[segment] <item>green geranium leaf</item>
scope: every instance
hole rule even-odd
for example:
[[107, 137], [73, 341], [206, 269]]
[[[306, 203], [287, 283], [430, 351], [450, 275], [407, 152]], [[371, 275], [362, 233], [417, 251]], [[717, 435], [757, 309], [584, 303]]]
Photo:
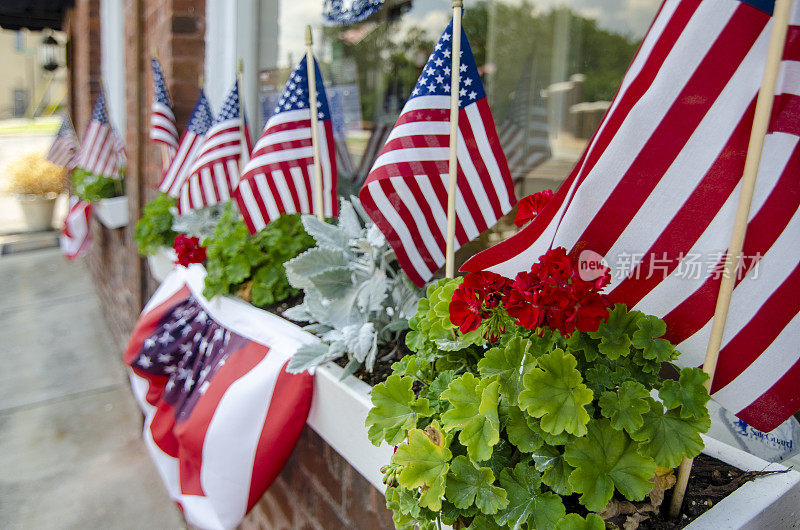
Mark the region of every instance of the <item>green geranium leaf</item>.
[[565, 461], [564, 456], [557, 448], [549, 445], [545, 445], [530, 456], [535, 465], [537, 471], [542, 472], [542, 482], [556, 493], [563, 496], [572, 494], [573, 492], [568, 480], [573, 468]]
[[589, 425], [587, 435], [569, 442], [565, 448], [565, 460], [575, 468], [569, 479], [570, 486], [577, 492], [581, 493], [580, 502], [590, 510], [597, 511], [604, 508], [613, 495], [615, 487], [629, 500], [642, 500], [647, 493], [652, 490], [653, 485], [650, 481], [656, 470], [656, 461], [638, 453], [636, 444], [623, 432], [615, 430], [611, 425], [609, 420], [593, 420]]
[[598, 515], [594, 513], [590, 513], [584, 518], [577, 514], [571, 513], [563, 518], [555, 525], [554, 530], [605, 530], [606, 526], [602, 518]]
[[548, 433], [556, 435], [564, 432], [580, 436], [586, 434], [586, 424], [589, 420], [589, 415], [584, 406], [592, 402], [593, 393], [583, 382], [580, 372], [576, 369], [577, 361], [571, 354], [566, 354], [560, 348], [538, 358], [538, 368], [533, 369], [523, 377], [524, 390], [519, 394], [519, 405], [530, 414], [541, 419], [541, 428]]
[[670, 380], [665, 380], [659, 392], [660, 399], [668, 409], [674, 409], [680, 407], [680, 417], [685, 418], [702, 418], [708, 415], [707, 404], [710, 397], [705, 385], [709, 375], [697, 368], [682, 368], [678, 381]]
[[453, 406], [442, 415], [442, 424], [446, 431], [459, 430], [459, 441], [466, 446], [471, 459], [476, 462], [488, 459], [492, 453], [492, 447], [499, 441], [499, 419], [498, 415], [499, 385], [498, 381], [479, 380], [472, 373], [467, 373], [452, 381], [446, 390], [441, 394], [440, 398], [448, 401]]
[[658, 338], [666, 334], [666, 325], [664, 321], [655, 316], [649, 315], [638, 318], [637, 325], [638, 329], [633, 334], [632, 343], [634, 347], [642, 350], [644, 358], [654, 360], [661, 362], [673, 359], [674, 348], [670, 342], [664, 339]]
[[499, 381], [502, 394], [507, 397], [511, 405], [516, 405], [519, 393], [522, 387], [522, 375], [535, 365], [536, 361], [533, 354], [525, 354], [532, 348], [532, 341], [518, 336], [510, 340], [506, 346], [493, 348], [486, 352], [485, 357], [478, 362], [478, 370], [484, 378], [492, 377]]
[[485, 514], [493, 514], [508, 504], [505, 491], [501, 488], [494, 486], [494, 476], [491, 470], [485, 467], [477, 467], [465, 456], [457, 456], [451, 463], [446, 485], [446, 498], [460, 509], [465, 509], [474, 504]]
[[642, 313], [636, 312], [628, 312], [624, 304], [616, 304], [614, 308], [609, 314], [609, 319], [601, 323], [597, 331], [588, 333], [591, 338], [600, 340], [598, 351], [611, 360], [626, 356], [630, 353], [631, 339], [630, 335], [635, 328], [635, 324], [638, 317]]
[[676, 408], [664, 413], [664, 406], [660, 403], [650, 398], [650, 410], [643, 416], [644, 423], [641, 429], [630, 435], [633, 439], [641, 442], [640, 452], [655, 460], [660, 467], [675, 467], [680, 463], [683, 457], [692, 458], [698, 455], [704, 447], [700, 433], [708, 430], [710, 426], [710, 418], [707, 412], [702, 418], [682, 418]]
[[567, 347], [572, 351], [582, 351], [587, 362], [591, 362], [598, 358], [599, 354], [599, 348], [598, 350], [599, 341], [590, 338], [589, 333], [578, 332], [574, 332], [567, 341]]
[[455, 372], [452, 370], [446, 370], [439, 373], [431, 383], [428, 388], [427, 396], [432, 406], [437, 412], [442, 413], [448, 409], [451, 405], [446, 401], [441, 399], [441, 395], [455, 378]]
[[649, 393], [643, 384], [633, 381], [625, 381], [619, 388], [617, 392], [609, 391], [603, 393], [598, 402], [603, 415], [611, 420], [611, 426], [618, 430], [625, 430], [631, 433], [641, 428], [644, 422], [642, 415], [649, 410]]
[[495, 522], [492, 518], [481, 514], [475, 517], [472, 522], [468, 528], [471, 530], [502, 530], [502, 527]]
[[435, 413], [430, 407], [427, 399], [416, 399], [412, 389], [413, 379], [409, 377], [401, 377], [397, 375], [391, 375], [386, 381], [375, 386], [372, 392], [372, 402], [374, 406], [369, 412], [365, 423], [369, 427], [368, 436], [371, 442], [377, 446], [384, 440], [391, 445], [396, 445], [406, 438], [407, 431], [416, 426], [417, 419], [421, 416], [430, 416]]
[[565, 508], [559, 496], [551, 492], [542, 492], [540, 487], [541, 477], [535, 469], [524, 462], [519, 462], [512, 471], [508, 469], [503, 470], [500, 476], [500, 482], [508, 496], [508, 506], [494, 517], [496, 522], [505, 528], [520, 529], [526, 524], [528, 528], [546, 529], [553, 528], [557, 521], [565, 515]]
[[510, 406], [508, 410], [508, 415], [505, 428], [508, 440], [518, 448], [522, 453], [530, 453], [535, 451], [542, 446], [544, 442], [543, 437], [530, 427], [525, 413], [515, 406]]
[[409, 489], [424, 488], [419, 503], [423, 507], [436, 511], [441, 510], [441, 500], [445, 490], [445, 479], [449, 469], [449, 463], [452, 457], [446, 438], [439, 429], [435, 421], [425, 431], [418, 429], [413, 429], [409, 432], [408, 443], [399, 446], [393, 457], [393, 462], [405, 466], [398, 477], [399, 484], [404, 488]]

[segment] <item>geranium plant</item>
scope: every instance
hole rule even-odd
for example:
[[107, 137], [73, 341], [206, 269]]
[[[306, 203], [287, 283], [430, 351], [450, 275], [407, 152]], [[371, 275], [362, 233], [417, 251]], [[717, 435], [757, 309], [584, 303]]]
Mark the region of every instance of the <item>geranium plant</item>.
[[393, 375], [372, 390], [373, 408], [366, 419], [371, 442], [397, 446], [390, 463], [384, 467], [387, 502], [398, 528], [434, 528], [441, 522], [457, 528], [606, 528], [601, 515], [612, 499], [646, 503], [655, 511], [663, 499], [664, 475], [684, 458], [694, 457], [704, 448], [700, 435], [709, 428], [707, 377], [700, 369], [684, 368], [678, 380], [663, 380], [659, 375], [663, 363], [672, 363], [679, 354], [664, 337], [664, 321], [610, 302], [601, 290], [610, 279], [607, 273], [587, 282], [578, 275], [572, 259], [562, 247], [549, 250], [530, 270], [519, 274], [513, 281], [488, 272], [469, 274], [463, 278], [442, 280], [430, 286], [411, 322], [406, 344], [414, 352], [393, 365]]
[[196, 237], [190, 237], [185, 234], [178, 234], [175, 238], [173, 248], [176, 255], [175, 263], [185, 267], [194, 263], [203, 263], [207, 257], [207, 248], [199, 244], [199, 239]]
[[168, 195], [162, 193], [144, 206], [142, 216], [136, 225], [134, 238], [140, 253], [144, 255], [154, 255], [160, 248], [172, 246], [177, 234], [172, 228], [174, 217], [172, 213], [176, 200]]
[[116, 197], [124, 194], [124, 169], [121, 173], [119, 179], [112, 178], [87, 171], [83, 169], [77, 168], [71, 174], [72, 191], [81, 199], [90, 202], [97, 202], [103, 199]]
[[207, 257], [204, 295], [209, 298], [221, 294], [234, 294], [260, 308], [269, 307], [299, 293], [287, 281], [283, 263], [296, 256], [313, 245], [314, 241], [304, 230], [299, 215], [283, 215], [273, 221], [264, 229], [252, 236], [233, 205], [229, 203], [218, 222], [212, 236], [202, 242], [207, 248]]

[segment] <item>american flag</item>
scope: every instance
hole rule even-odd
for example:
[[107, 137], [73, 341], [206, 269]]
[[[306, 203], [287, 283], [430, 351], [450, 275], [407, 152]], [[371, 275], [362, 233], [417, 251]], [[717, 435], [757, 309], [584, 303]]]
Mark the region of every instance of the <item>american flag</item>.
[[123, 144], [108, 120], [108, 114], [105, 103], [104, 92], [100, 91], [78, 155], [75, 163], [77, 167], [94, 174], [112, 178], [118, 178], [120, 167], [125, 164]]
[[[256, 233], [282, 213], [317, 213], [320, 209], [314, 192], [315, 183], [309, 102], [307, 62], [305, 56], [291, 75], [274, 112], [267, 122], [243, 174], [235, 195], [240, 210], [251, 233]], [[327, 98], [319, 69], [315, 61], [318, 121], [318, 134], [323, 190], [323, 216], [336, 216], [337, 204], [337, 170], [332, 122]]]
[[167, 169], [164, 173], [159, 188], [161, 192], [166, 193], [173, 197], [178, 197], [181, 187], [188, 177], [190, 169], [199, 151], [206, 133], [213, 122], [213, 114], [203, 91], [202, 91], [182, 136], [176, 153]]
[[69, 172], [75, 167], [76, 157], [80, 147], [77, 137], [69, 117], [65, 115], [62, 119], [62, 122], [54, 140], [45, 158], [53, 163], [65, 167]]
[[551, 148], [548, 131], [547, 111], [540, 93], [540, 88], [536, 80], [536, 62], [532, 53], [522, 68], [523, 69], [510, 106], [505, 119], [500, 126], [498, 133], [500, 141], [507, 158], [512, 180], [516, 182], [523, 178], [535, 168], [549, 159], [551, 155]]
[[[375, 162], [360, 193], [360, 199], [367, 212], [390, 242], [404, 271], [417, 286], [423, 285], [445, 263], [449, 153], [449, 120], [452, 49], [452, 20], [438, 42], [381, 153]], [[462, 49], [460, 73], [458, 155], [456, 210], [456, 249], [478, 236], [512, 208], [516, 201], [507, 163], [501, 148], [483, 86], [466, 34], [462, 31], [461, 43]]]
[[290, 374], [285, 371], [286, 364], [298, 346], [319, 340], [291, 323], [236, 299], [218, 297], [212, 304], [202, 296], [205, 272], [201, 265], [188, 268], [178, 267], [167, 277], [148, 303], [135, 327], [124, 357], [129, 367], [132, 390], [145, 416], [143, 434], [146, 445], [164, 481], [169, 494], [179, 506], [191, 526], [206, 529], [226, 529], [236, 527], [281, 471], [305, 425], [312, 399], [313, 377], [308, 373]]
[[244, 151], [250, 153], [251, 143], [240, 99], [238, 80], [227, 97], [220, 113], [214, 124], [209, 128], [195, 159], [189, 171], [189, 175], [181, 187], [178, 205], [178, 209], [180, 213], [228, 201], [239, 183], [241, 160]]
[[162, 166], [167, 169], [178, 148], [178, 133], [175, 118], [161, 66], [156, 58], [151, 58], [154, 83], [154, 97], [151, 109], [150, 126], [150, 138], [163, 146], [162, 153]]
[[91, 203], [80, 200], [75, 196], [70, 197], [69, 208], [59, 240], [60, 247], [66, 259], [71, 261], [84, 255], [88, 251], [91, 246], [90, 225], [91, 214], [92, 208]]
[[[521, 233], [473, 258], [462, 270], [489, 270], [508, 276], [527, 269], [550, 247], [564, 246], [575, 254], [589, 250], [605, 257], [614, 277], [609, 289], [612, 300], [666, 320], [668, 337], [683, 354], [678, 362], [691, 367], [703, 364], [720, 284], [722, 265], [731, 235], [757, 94], [762, 80], [771, 28], [771, 2], [727, 0], [666, 0], [622, 82], [617, 96], [579, 163], [548, 206]], [[794, 3], [769, 132], [766, 139], [745, 239], [739, 281], [734, 291], [712, 390], [713, 399], [759, 430], [770, 431], [800, 409], [800, 314], [800, 180], [800, 3]]]

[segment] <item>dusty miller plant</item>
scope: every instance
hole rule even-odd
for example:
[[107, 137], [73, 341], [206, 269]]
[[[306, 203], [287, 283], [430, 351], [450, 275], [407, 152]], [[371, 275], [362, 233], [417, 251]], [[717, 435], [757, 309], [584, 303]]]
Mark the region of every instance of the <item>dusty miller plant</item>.
[[215, 228], [225, 208], [225, 203], [222, 203], [195, 210], [191, 210], [179, 216], [176, 206], [171, 208], [171, 212], [174, 217], [172, 226], [172, 230], [177, 233], [182, 233], [192, 237], [198, 237], [201, 241], [206, 238], [212, 236]]
[[[408, 319], [414, 315], [421, 294], [400, 270], [393, 252], [378, 228], [368, 217], [355, 196], [349, 200], [342, 199], [338, 225], [329, 224], [309, 215], [303, 216], [302, 221], [306, 231], [317, 241], [318, 245], [284, 264], [291, 286], [305, 291], [303, 303], [286, 311], [284, 315], [291, 319], [311, 323], [304, 328], [322, 337], [322, 343], [303, 346], [295, 354], [289, 364], [288, 371], [295, 373], [303, 371], [346, 354], [350, 358], [344, 374], [352, 373], [363, 363], [368, 371], [372, 371], [381, 345], [396, 343], [402, 331], [408, 328]], [[385, 355], [387, 361], [395, 355], [396, 348]]]

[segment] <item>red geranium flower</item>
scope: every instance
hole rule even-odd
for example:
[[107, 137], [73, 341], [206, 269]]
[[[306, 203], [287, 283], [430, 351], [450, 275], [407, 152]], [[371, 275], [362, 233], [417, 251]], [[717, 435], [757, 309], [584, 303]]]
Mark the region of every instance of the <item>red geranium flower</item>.
[[198, 237], [188, 237], [184, 234], [178, 234], [175, 239], [173, 248], [177, 257], [175, 263], [184, 266], [194, 263], [203, 263], [206, 259], [207, 251], [206, 247], [200, 245]]
[[516, 226], [521, 227], [530, 221], [543, 210], [545, 206], [549, 203], [553, 196], [552, 190], [544, 190], [528, 196], [520, 200], [517, 213], [514, 221]]
[[608, 304], [603, 296], [597, 293], [590, 293], [583, 297], [576, 306], [576, 310], [573, 316], [575, 328], [579, 331], [584, 332], [593, 332], [598, 330], [600, 323], [608, 318], [609, 313], [608, 308]]
[[563, 282], [573, 277], [574, 272], [571, 260], [567, 254], [566, 249], [562, 247], [558, 247], [549, 250], [544, 255], [540, 257], [540, 262], [537, 269], [540, 280], [547, 283], [556, 284]]
[[505, 308], [510, 316], [517, 319], [516, 324], [532, 330], [542, 325], [545, 315], [545, 309], [540, 299], [540, 289], [541, 285], [536, 274], [523, 271], [518, 274], [512, 285], [511, 290], [505, 303]]
[[452, 300], [449, 305], [450, 318], [452, 323], [457, 326], [461, 332], [465, 334], [478, 328], [482, 322], [481, 311], [481, 301], [475, 291], [471, 289], [462, 289], [463, 284], [459, 288], [454, 291]]

